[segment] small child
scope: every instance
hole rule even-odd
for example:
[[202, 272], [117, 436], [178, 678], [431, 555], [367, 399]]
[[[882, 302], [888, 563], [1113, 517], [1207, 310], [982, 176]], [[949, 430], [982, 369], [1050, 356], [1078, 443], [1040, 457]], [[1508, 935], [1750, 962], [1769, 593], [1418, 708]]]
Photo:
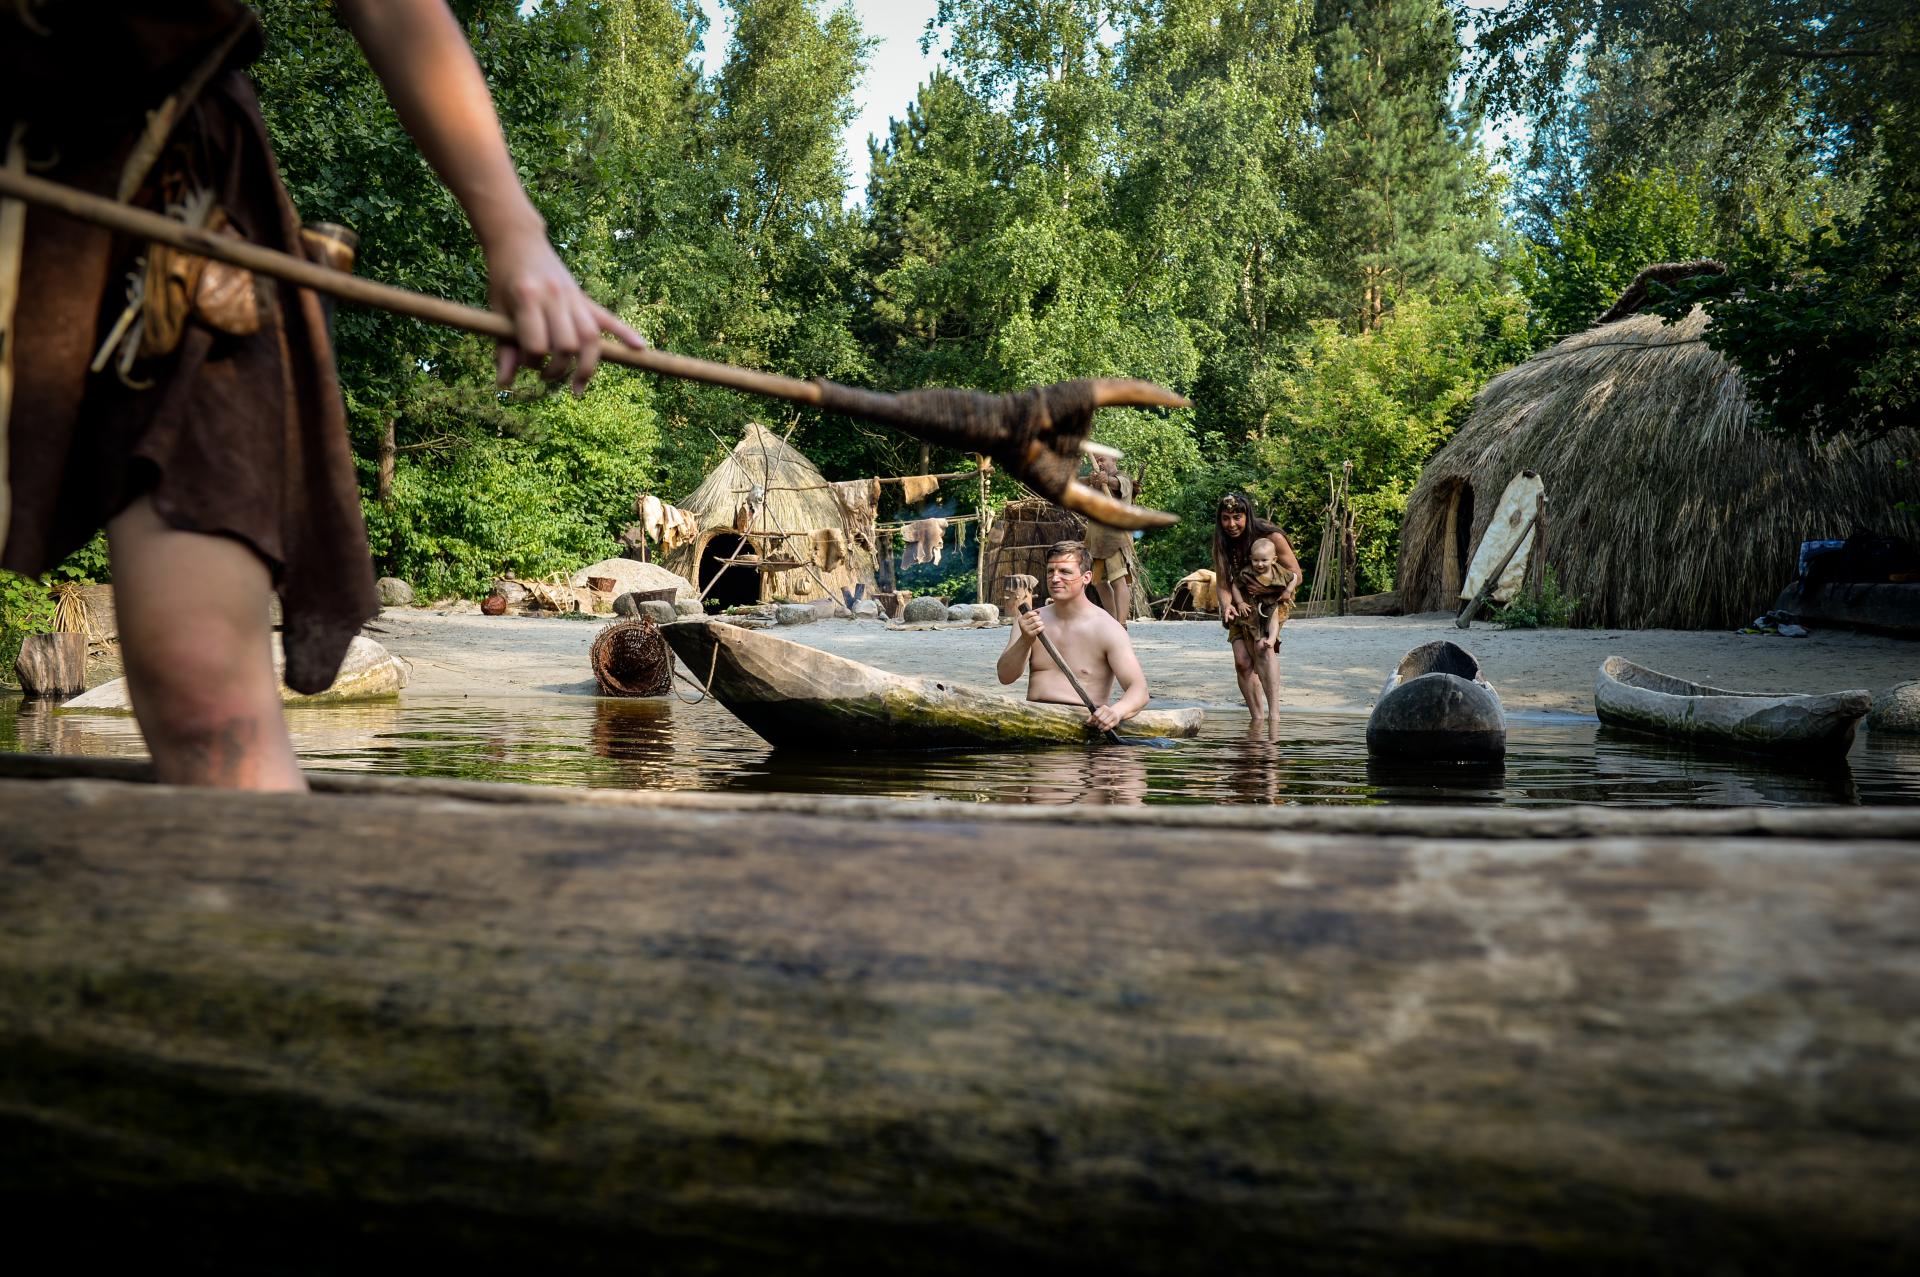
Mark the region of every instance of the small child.
[[[1279, 680], [1278, 651], [1281, 644], [1279, 631], [1291, 612], [1291, 600], [1285, 597], [1297, 582], [1296, 575], [1277, 566], [1277, 552], [1271, 540], [1263, 537], [1250, 546], [1250, 562], [1237, 573], [1238, 589], [1249, 605], [1249, 611], [1234, 625], [1235, 637], [1246, 639], [1255, 656], [1256, 668], [1264, 695], [1268, 738], [1275, 739], [1278, 733]], [[1258, 723], [1258, 707], [1251, 706]]]

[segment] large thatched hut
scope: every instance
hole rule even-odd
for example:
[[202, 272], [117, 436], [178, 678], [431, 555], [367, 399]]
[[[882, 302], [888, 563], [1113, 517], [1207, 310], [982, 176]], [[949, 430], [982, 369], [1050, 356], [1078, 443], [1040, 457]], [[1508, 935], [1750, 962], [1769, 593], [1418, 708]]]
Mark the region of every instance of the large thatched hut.
[[1736, 626], [1763, 612], [1795, 573], [1801, 540], [1844, 537], [1861, 527], [1915, 538], [1920, 520], [1895, 506], [1920, 496], [1920, 479], [1895, 463], [1920, 454], [1920, 438], [1907, 431], [1874, 444], [1817, 446], [1754, 428], [1736, 369], [1703, 341], [1706, 318], [1699, 310], [1675, 325], [1649, 315], [1631, 315], [1568, 338], [1488, 383], [1465, 426], [1425, 466], [1403, 521], [1398, 577], [1402, 605], [1409, 612], [1457, 608], [1464, 569], [1506, 484], [1524, 468], [1541, 472], [1550, 501], [1546, 555], [1564, 591], [1580, 600], [1573, 624], [1629, 628], [1719, 628]]
[[[666, 556], [662, 565], [695, 583], [703, 600], [715, 600], [720, 608], [785, 599], [800, 601], [834, 594], [858, 584], [875, 589], [874, 560], [868, 529], [853, 527], [825, 477], [801, 452], [761, 425], [750, 422], [742, 439], [691, 494], [675, 503], [696, 517], [700, 530], [693, 540]], [[824, 531], [838, 532], [839, 553], [821, 556], [815, 534]]]

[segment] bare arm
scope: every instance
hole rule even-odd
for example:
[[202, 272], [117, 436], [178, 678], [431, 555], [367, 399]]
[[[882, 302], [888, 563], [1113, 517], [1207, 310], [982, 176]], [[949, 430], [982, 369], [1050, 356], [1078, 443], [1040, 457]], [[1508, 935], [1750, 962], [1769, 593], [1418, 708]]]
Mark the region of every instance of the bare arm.
[[1008, 644], [996, 663], [996, 676], [1001, 684], [1013, 684], [1026, 674], [1034, 645], [1044, 623], [1037, 609], [1017, 614]]
[[1235, 579], [1228, 569], [1217, 542], [1213, 545], [1213, 562], [1216, 592], [1221, 608], [1223, 622], [1231, 622], [1244, 601], [1239, 593]]
[[1284, 533], [1276, 531], [1269, 538], [1275, 546], [1277, 565], [1292, 575], [1293, 581], [1281, 595], [1283, 601], [1291, 602], [1295, 597], [1299, 583], [1303, 578], [1303, 573], [1296, 555]]
[[487, 259], [491, 308], [514, 319], [516, 344], [500, 347], [499, 372], [503, 386], [521, 366], [537, 366], [550, 355], [544, 375], [558, 381], [572, 369], [575, 391], [582, 389], [597, 365], [599, 333], [606, 331], [635, 347], [646, 343], [618, 318], [586, 297], [548, 242], [544, 222], [522, 189], [481, 72], [456, 19], [442, 0], [336, 0], [341, 18], [356, 38], [411, 136], [466, 212]]
[[1099, 707], [1090, 717], [1090, 722], [1102, 730], [1107, 730], [1132, 717], [1144, 708], [1149, 698], [1146, 677], [1124, 629], [1114, 621], [1104, 654], [1122, 690], [1120, 698], [1111, 704]]

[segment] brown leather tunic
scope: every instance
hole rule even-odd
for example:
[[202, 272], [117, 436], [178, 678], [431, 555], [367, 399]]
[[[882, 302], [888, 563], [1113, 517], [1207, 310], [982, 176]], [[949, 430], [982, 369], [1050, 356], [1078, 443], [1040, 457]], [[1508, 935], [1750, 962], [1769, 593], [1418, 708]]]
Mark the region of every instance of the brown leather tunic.
[[[323, 314], [311, 292], [264, 282], [265, 320], [250, 337], [231, 337], [190, 320], [179, 349], [134, 370], [151, 387], [133, 390], [111, 369], [89, 373], [93, 354], [126, 301], [127, 278], [144, 246], [38, 208], [28, 210], [13, 360], [17, 386], [9, 431], [13, 512], [2, 567], [32, 575], [52, 567], [143, 493], [172, 527], [237, 538], [267, 562], [282, 600], [287, 684], [300, 692], [328, 686], [353, 635], [378, 606], [345, 418]], [[43, 176], [111, 197], [143, 119], [240, 23], [247, 32], [179, 124], [136, 202], [156, 208], [162, 192], [189, 182], [212, 189], [240, 235], [266, 247], [300, 253], [299, 220], [279, 180], [252, 85], [239, 68], [261, 49], [257, 22], [237, 0], [179, 0], [173, 3], [55, 3], [0, 6], [0, 125], [25, 119], [29, 160]]]

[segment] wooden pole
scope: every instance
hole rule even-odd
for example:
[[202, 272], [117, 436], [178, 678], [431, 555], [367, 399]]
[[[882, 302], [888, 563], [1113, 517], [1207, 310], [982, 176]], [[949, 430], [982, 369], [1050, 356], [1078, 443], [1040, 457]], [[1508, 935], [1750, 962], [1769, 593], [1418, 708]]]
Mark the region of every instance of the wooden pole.
[[[136, 238], [160, 242], [192, 254], [226, 262], [347, 301], [505, 341], [514, 339], [514, 326], [509, 316], [365, 279], [230, 236], [216, 233], [26, 174], [0, 171], [0, 194], [23, 199]], [[812, 406], [820, 406], [823, 395], [821, 384], [645, 348], [637, 350], [603, 337], [600, 352], [603, 360], [675, 377]]]
[[[996, 449], [1009, 471], [1071, 510], [1124, 529], [1166, 526], [1178, 520], [1172, 515], [1125, 506], [1076, 482], [1059, 452], [1066, 442], [1086, 455], [1109, 455], [1114, 449], [1083, 438], [1095, 411], [1108, 406], [1190, 407], [1187, 400], [1160, 387], [1124, 377], [1084, 379], [1002, 396], [934, 389], [892, 394], [845, 386], [825, 380], [805, 381], [646, 348], [636, 349], [602, 338], [599, 353], [608, 362], [891, 424], [921, 439], [924, 473], [930, 440], [947, 446]], [[15, 200], [34, 204], [138, 238], [164, 244], [194, 255], [222, 261], [329, 296], [509, 342], [516, 336], [512, 320], [507, 316], [355, 277], [345, 272], [8, 169], [0, 168], [0, 231], [14, 224]], [[1035, 406], [1047, 412], [1033, 428]]]

